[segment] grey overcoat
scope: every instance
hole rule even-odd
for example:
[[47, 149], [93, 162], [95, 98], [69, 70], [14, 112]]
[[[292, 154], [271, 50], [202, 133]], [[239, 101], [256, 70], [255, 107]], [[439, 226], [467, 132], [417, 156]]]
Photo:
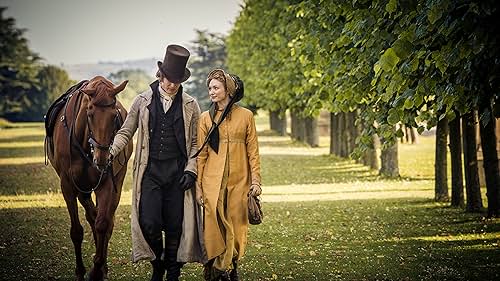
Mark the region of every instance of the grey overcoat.
[[[141, 194], [141, 183], [148, 162], [149, 150], [149, 111], [147, 107], [151, 102], [153, 91], [149, 89], [136, 97], [124, 122], [114, 139], [110, 152], [113, 156], [118, 154], [132, 138], [134, 134], [138, 129], [133, 168], [132, 206], [131, 211], [132, 261], [136, 262], [140, 260], [155, 260], [155, 256], [145, 239], [139, 224], [139, 205]], [[203, 240], [203, 214], [201, 208], [195, 201], [195, 188], [185, 191], [184, 208], [184, 215], [182, 229], [182, 234], [177, 256], [178, 262], [195, 262], [206, 263], [206, 252]], [[200, 114], [200, 109], [196, 100], [186, 93], [182, 93], [183, 107], [183, 115], [187, 154], [189, 158], [184, 170], [197, 174], [196, 158], [190, 158], [195, 154], [197, 147], [197, 127]]]

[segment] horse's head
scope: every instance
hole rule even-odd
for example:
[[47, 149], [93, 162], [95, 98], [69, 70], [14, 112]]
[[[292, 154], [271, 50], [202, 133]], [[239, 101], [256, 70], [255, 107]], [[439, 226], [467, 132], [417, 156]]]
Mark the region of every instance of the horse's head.
[[115, 134], [120, 127], [120, 122], [121, 118], [119, 110], [116, 103], [116, 95], [124, 89], [128, 81], [123, 81], [120, 85], [116, 86], [110, 81], [101, 76], [96, 76], [90, 80], [86, 86], [82, 90], [89, 98], [86, 110], [89, 135], [89, 141], [94, 164], [99, 170], [105, 169], [109, 155], [109, 149], [112, 143]]

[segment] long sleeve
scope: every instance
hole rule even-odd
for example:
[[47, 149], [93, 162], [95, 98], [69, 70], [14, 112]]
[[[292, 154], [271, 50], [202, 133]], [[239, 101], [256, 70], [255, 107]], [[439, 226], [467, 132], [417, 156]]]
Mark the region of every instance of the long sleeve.
[[200, 115], [200, 108], [197, 102], [195, 102], [193, 114], [191, 119], [190, 128], [191, 141], [190, 146], [190, 154], [188, 158], [188, 162], [186, 166], [185, 170], [197, 174], [197, 159], [192, 157], [195, 155], [195, 154], [197, 150], [199, 141], [197, 136], [198, 132], [198, 126]]
[[256, 129], [255, 122], [253, 115], [250, 115], [250, 119], [247, 126], [246, 144], [247, 148], [247, 154], [250, 168], [251, 180], [251, 184], [261, 185], [260, 164], [260, 158], [259, 154], [258, 141]]
[[114, 138], [113, 143], [110, 149], [111, 155], [115, 156], [119, 154], [124, 148], [132, 138], [137, 129], [139, 120], [139, 106], [141, 101], [141, 97], [137, 96], [134, 101], [122, 126], [118, 131]]
[[[204, 168], [208, 157], [208, 145], [205, 145], [201, 152], [199, 154], [197, 158], [197, 169], [198, 173], [197, 180], [197, 185], [200, 189], [201, 187], [202, 180]], [[198, 148], [199, 149], [203, 143], [206, 137], [208, 132], [208, 128], [206, 127], [206, 123], [203, 118], [200, 118], [200, 122], [199, 122], [197, 130]]]

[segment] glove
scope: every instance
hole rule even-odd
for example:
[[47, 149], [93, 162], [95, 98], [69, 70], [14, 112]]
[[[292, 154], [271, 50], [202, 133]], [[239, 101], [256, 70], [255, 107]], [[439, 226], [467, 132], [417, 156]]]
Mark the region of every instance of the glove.
[[179, 186], [185, 191], [191, 189], [194, 185], [196, 180], [196, 176], [191, 172], [187, 172], [186, 170], [183, 175], [179, 181]]
[[112, 166], [114, 160], [114, 156], [110, 153], [107, 160], [107, 166]]
[[249, 195], [250, 196], [256, 197], [260, 195], [261, 195], [262, 191], [261, 187], [260, 186], [256, 184], [252, 184], [250, 188]]

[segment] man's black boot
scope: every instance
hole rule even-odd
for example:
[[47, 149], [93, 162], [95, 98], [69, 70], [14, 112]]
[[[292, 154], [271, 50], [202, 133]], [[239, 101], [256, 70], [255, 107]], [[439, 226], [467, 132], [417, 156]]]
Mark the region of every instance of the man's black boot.
[[229, 277], [230, 281], [239, 281], [239, 275], [237, 269], [237, 261], [235, 260], [233, 260], [233, 268], [230, 272]]
[[156, 259], [152, 261], [151, 262], [153, 271], [151, 279], [151, 281], [162, 281], [165, 271], [163, 264], [161, 261], [161, 260]]
[[178, 281], [180, 276], [181, 270], [183, 263], [177, 262], [177, 251], [179, 243], [178, 240], [171, 239], [166, 241], [165, 250], [165, 260], [166, 278], [167, 281]]

